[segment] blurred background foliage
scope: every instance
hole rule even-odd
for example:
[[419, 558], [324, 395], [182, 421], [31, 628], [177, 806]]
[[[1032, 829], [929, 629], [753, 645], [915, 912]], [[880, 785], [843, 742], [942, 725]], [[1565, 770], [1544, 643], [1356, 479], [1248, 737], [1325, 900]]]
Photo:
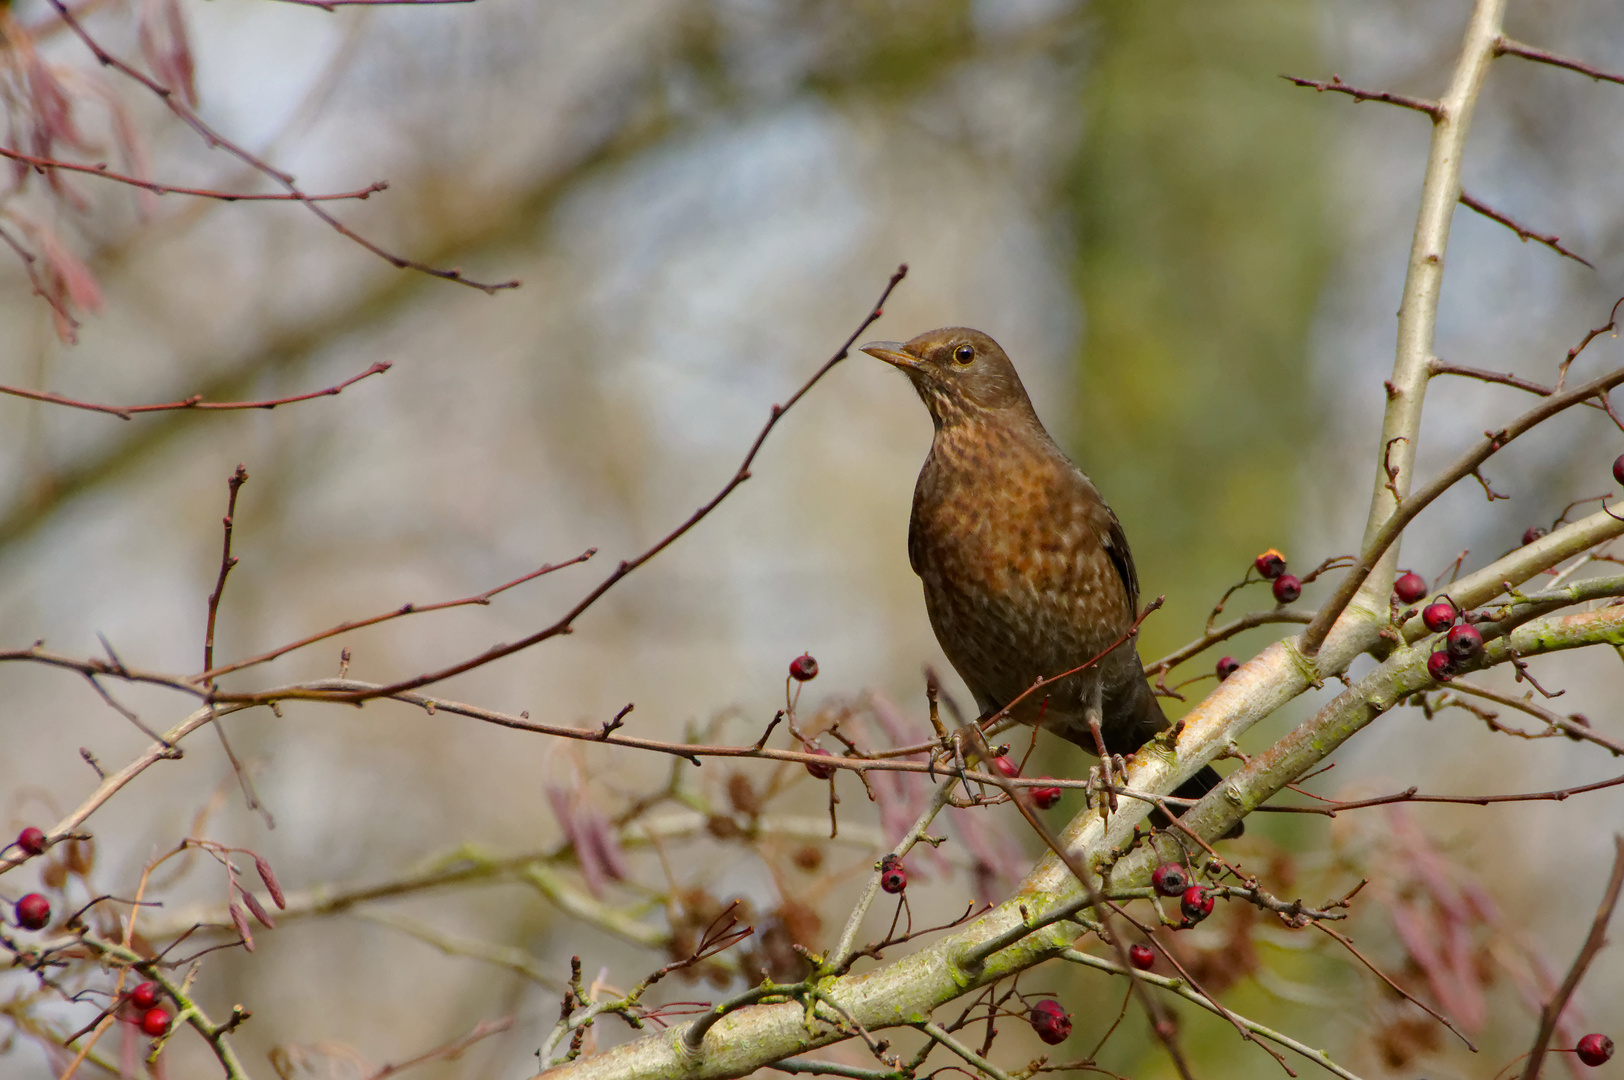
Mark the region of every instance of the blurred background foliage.
[[[524, 287], [496, 297], [391, 269], [291, 206], [161, 201], [145, 216], [127, 190], [74, 181], [92, 208], [75, 214], [33, 186], [6, 205], [54, 228], [88, 263], [106, 297], [69, 348], [15, 265], [0, 265], [0, 380], [101, 401], [268, 397], [326, 387], [384, 359], [395, 368], [332, 398], [262, 413], [111, 418], [0, 398], [0, 619], [9, 640], [91, 655], [101, 633], [131, 665], [196, 670], [228, 474], [248, 464], [219, 650], [237, 658], [350, 617], [474, 593], [595, 544], [599, 560], [469, 609], [393, 623], [349, 639], [354, 676], [386, 681], [541, 626], [613, 564], [669, 530], [728, 476], [762, 420], [854, 326], [898, 261], [913, 269], [871, 336], [902, 338], [945, 323], [979, 326], [1008, 347], [1045, 419], [1125, 520], [1147, 595], [1169, 598], [1143, 631], [1147, 660], [1194, 637], [1213, 602], [1263, 547], [1282, 547], [1299, 571], [1350, 548], [1362, 526], [1427, 127], [1420, 116], [1290, 87], [1283, 72], [1425, 95], [1440, 92], [1468, 10], [1465, 1], [1238, 0], [1229, 4], [753, 0], [599, 3], [481, 0], [473, 5], [327, 12], [270, 3], [189, 5], [204, 115], [320, 191], [389, 179], [389, 191], [338, 213], [392, 251]], [[809, 648], [823, 665], [813, 699], [879, 692], [919, 714], [923, 664], [944, 668], [904, 554], [908, 503], [930, 424], [903, 379], [860, 356], [839, 367], [779, 429], [748, 482], [711, 520], [612, 594], [566, 639], [450, 682], [439, 693], [555, 721], [599, 722], [633, 700], [632, 729], [662, 736], [736, 708], [731, 737], [751, 737], [779, 704], [785, 663]], [[229, 722], [278, 824], [269, 832], [234, 799], [211, 826], [224, 839], [257, 847], [298, 885], [385, 878], [463, 842], [527, 851], [557, 835], [543, 786], [577, 774], [604, 803], [662, 782], [665, 768], [376, 704], [357, 712], [292, 707]], [[1549, 381], [1564, 350], [1604, 318], [1624, 279], [1617, 88], [1507, 59], [1496, 64], [1475, 125], [1467, 190], [1590, 257], [1592, 272], [1462, 210], [1457, 218], [1438, 344], [1445, 358]], [[242, 1038], [256, 1062], [272, 1044], [338, 1039], [381, 1063], [454, 1036], [494, 1010], [517, 1009], [515, 1033], [429, 1075], [520, 1074], [557, 999], [368, 923], [344, 917], [267, 934], [255, 957], [221, 956], [214, 994], [256, 1011]], [[1584, 803], [1417, 814], [1455, 859], [1492, 879], [1507, 919], [1564, 965], [1601, 883], [1607, 830], [1624, 818], [1624, 801], [1607, 792]], [[1433, 1048], [1437, 1075], [1486, 1075], [1523, 1048], [1532, 1026], [1514, 988], [1499, 987], [1481, 1058], [1398, 1027], [1342, 959], [1269, 947], [1267, 975], [1241, 981], [1236, 1006], [1288, 1027], [1370, 1075], [1403, 1074]], [[1523, 790], [1609, 775], [1589, 746], [1509, 743], [1462, 719], [1393, 714], [1350, 746], [1319, 790]], [[1475, 488], [1442, 502], [1406, 542], [1405, 561], [1436, 576], [1465, 548], [1468, 568], [1604, 485], [1619, 433], [1588, 414], [1526, 441], [1493, 470], [1512, 502], [1485, 505]], [[142, 742], [88, 690], [56, 672], [0, 669], [0, 790], [17, 825], [72, 807], [92, 781], [77, 749], [122, 762]], [[177, 838], [226, 771], [218, 751], [202, 741], [184, 760], [151, 772], [93, 820], [111, 889]], [[470, 934], [524, 946], [557, 969], [572, 950], [629, 984], [647, 959], [511, 888], [400, 906]], [[1238, 851], [1330, 894], [1351, 885], [1375, 840], [1331, 844], [1328, 824], [1258, 822]], [[1624, 9], [1603, 0], [1513, 5], [1518, 37], [1616, 69], [1624, 67]], [[146, 100], [129, 97], [161, 179], [239, 188], [255, 183]], [[1521, 403], [1511, 391], [1464, 383], [1434, 386], [1422, 472]], [[1579, 710], [1616, 729], [1619, 671], [1565, 656], [1539, 666]], [[1188, 1034], [1200, 1076], [1250, 1076], [1266, 1065], [1219, 1023], [1191, 1016]], [[1116, 986], [1044, 971], [1079, 1016], [1078, 1057], [1116, 1015]], [[1100, 1060], [1135, 1077], [1167, 1072], [1133, 1014]], [[233, 682], [248, 686], [333, 673], [337, 646], [296, 654]], [[1624, 966], [1608, 955], [1587, 984], [1590, 1014], [1620, 1027]], [[754, 863], [722, 854], [673, 870], [770, 892]], [[61, 33], [40, 42], [49, 60], [94, 77], [78, 43]], [[131, 45], [129, 15], [113, 5], [90, 22], [111, 46]], [[154, 724], [172, 723], [184, 704], [131, 690], [127, 700]], [[1372, 917], [1360, 937], [1402, 967], [1388, 924]], [[7, 1074], [45, 1076], [43, 1058], [18, 1043]], [[1248, 739], [1259, 749], [1313, 698]], [[1260, 630], [1232, 646], [1242, 659], [1271, 637]], [[43, 20], [45, 4], [18, 0], [15, 18]]]

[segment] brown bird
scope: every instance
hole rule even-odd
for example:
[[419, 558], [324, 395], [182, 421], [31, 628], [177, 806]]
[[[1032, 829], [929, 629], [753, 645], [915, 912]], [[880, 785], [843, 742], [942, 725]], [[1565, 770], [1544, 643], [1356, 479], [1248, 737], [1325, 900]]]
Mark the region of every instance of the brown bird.
[[[928, 616], [943, 651], [970, 690], [984, 718], [1003, 708], [1042, 678], [1053, 677], [1090, 661], [1123, 637], [1136, 619], [1139, 582], [1123, 528], [1090, 479], [1059, 449], [1038, 418], [1012, 364], [998, 343], [974, 329], [951, 327], [926, 332], [905, 343], [874, 342], [861, 350], [903, 370], [925, 403], [936, 426], [933, 444], [916, 484], [908, 540], [909, 562], [922, 580]], [[1025, 723], [1037, 723], [1091, 753], [1129, 754], [1169, 726], [1129, 640], [1091, 668], [1041, 688], [1015, 706], [1011, 715]], [[1179, 797], [1196, 798], [1215, 787], [1221, 778], [1209, 765], [1177, 790]]]

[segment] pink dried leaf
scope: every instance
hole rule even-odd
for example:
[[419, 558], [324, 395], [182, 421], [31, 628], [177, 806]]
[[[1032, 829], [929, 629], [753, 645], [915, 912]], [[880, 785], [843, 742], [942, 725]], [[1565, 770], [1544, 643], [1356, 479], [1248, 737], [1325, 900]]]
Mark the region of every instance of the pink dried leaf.
[[243, 889], [241, 896], [244, 903], [257, 920], [267, 929], [275, 929], [275, 924], [273, 919], [253, 893]]
[[606, 819], [593, 808], [578, 808], [577, 817], [582, 837], [587, 846], [591, 847], [598, 862], [607, 876], [613, 880], [624, 881], [629, 877], [629, 867], [619, 843]]
[[229, 914], [235, 927], [241, 938], [246, 949], [251, 953], [255, 948], [249, 923], [246, 915], [241, 906], [236, 903], [231, 903], [228, 907]]
[[181, 97], [190, 105], [197, 105], [195, 82], [195, 63], [184, 18], [177, 0], [143, 0], [138, 18], [140, 50], [158, 82]]
[[285, 896], [271, 866], [267, 860], [256, 853], [254, 857], [256, 869], [277, 908], [282, 909], [286, 908]]
[[550, 783], [545, 790], [566, 841], [573, 849], [589, 892], [594, 898], [602, 896], [605, 874], [599, 851], [589, 843], [583, 833], [572, 793]]
[[33, 231], [39, 247], [46, 274], [59, 281], [71, 306], [87, 312], [99, 310], [103, 303], [103, 295], [90, 268], [70, 250], [50, 228], [38, 225]]

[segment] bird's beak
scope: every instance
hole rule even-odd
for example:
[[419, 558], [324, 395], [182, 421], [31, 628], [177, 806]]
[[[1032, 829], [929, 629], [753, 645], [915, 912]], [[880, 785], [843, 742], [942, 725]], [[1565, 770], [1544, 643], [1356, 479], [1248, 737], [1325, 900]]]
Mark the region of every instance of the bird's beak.
[[906, 351], [904, 343], [892, 341], [877, 341], [860, 346], [861, 351], [904, 370], [917, 370], [922, 366], [919, 359]]

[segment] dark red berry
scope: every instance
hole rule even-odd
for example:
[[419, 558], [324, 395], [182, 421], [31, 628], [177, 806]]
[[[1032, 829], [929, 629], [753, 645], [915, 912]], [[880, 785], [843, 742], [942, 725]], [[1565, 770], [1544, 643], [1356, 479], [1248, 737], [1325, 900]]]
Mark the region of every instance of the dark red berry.
[[1533, 543], [1547, 534], [1547, 530], [1539, 526], [1531, 526], [1522, 534], [1522, 544], [1525, 546]]
[[1294, 602], [1301, 596], [1301, 581], [1294, 575], [1286, 574], [1274, 580], [1272, 591], [1274, 596], [1278, 603], [1287, 604]]
[[1189, 880], [1184, 867], [1176, 862], [1159, 865], [1152, 873], [1152, 884], [1157, 893], [1167, 897], [1180, 896], [1189, 886]]
[[1019, 775], [1019, 768], [1007, 755], [997, 755], [991, 763], [995, 771], [1007, 778], [1012, 778]]
[[1421, 617], [1424, 624], [1430, 632], [1441, 632], [1453, 624], [1456, 618], [1456, 610], [1453, 604], [1447, 600], [1442, 600], [1429, 605], [1422, 610]]
[[1620, 455], [1614, 462], [1612, 466], [1612, 473], [1615, 479], [1620, 485], [1624, 485], [1624, 455]]
[[[1578, 1040], [1575, 1049], [1580, 1061], [1589, 1066], [1599, 1066], [1610, 1059], [1614, 1050], [1613, 1040], [1604, 1034], [1590, 1033]], [[1615, 463], [1615, 473], [1619, 472], [1619, 466]], [[1624, 457], [1619, 460], [1624, 463]]]
[[1199, 922], [1212, 913], [1215, 902], [1213, 896], [1203, 885], [1190, 885], [1181, 896], [1181, 911], [1189, 922]]
[[1451, 627], [1446, 637], [1446, 648], [1451, 659], [1458, 662], [1473, 660], [1483, 651], [1483, 640], [1478, 630], [1474, 627], [1463, 623]]
[[[815, 778], [821, 780], [831, 779], [835, 774], [836, 770], [835, 766], [808, 762], [805, 766], [807, 772]], [[823, 748], [814, 746], [807, 749], [808, 753], [819, 756], [834, 757], [831, 753]]]
[[1394, 583], [1393, 592], [1403, 604], [1413, 604], [1424, 598], [1427, 592], [1427, 582], [1418, 574], [1410, 571], [1398, 577]]
[[1033, 802], [1040, 809], [1050, 809], [1059, 802], [1062, 796], [1062, 788], [1049, 786], [1029, 788], [1029, 792]]
[[27, 930], [39, 930], [48, 925], [51, 917], [51, 908], [48, 899], [40, 893], [29, 893], [20, 898], [15, 905], [15, 916], [18, 924]]
[[1038, 1037], [1047, 1044], [1054, 1045], [1061, 1043], [1070, 1035], [1072, 1028], [1072, 1019], [1055, 1000], [1045, 999], [1033, 1004], [1029, 1013], [1029, 1020]]
[[1155, 953], [1150, 947], [1143, 944], [1135, 944], [1129, 948], [1128, 953], [1130, 961], [1135, 967], [1141, 970], [1150, 970], [1155, 964]]
[[809, 681], [817, 676], [819, 670], [817, 662], [810, 654], [802, 654], [791, 662], [789, 669], [790, 677], [799, 682]]
[[907, 873], [899, 858], [894, 855], [887, 855], [881, 862], [880, 884], [882, 889], [889, 894], [901, 894], [907, 887]]
[[1216, 666], [1216, 674], [1219, 681], [1224, 681], [1239, 668], [1238, 660], [1230, 656], [1221, 657]]
[[167, 1033], [170, 1027], [171, 1017], [168, 1011], [160, 1007], [154, 1007], [144, 1012], [140, 1020], [141, 1030], [150, 1037], [157, 1038]]
[[136, 986], [129, 994], [129, 1002], [135, 1008], [142, 1011], [149, 1010], [156, 1006], [160, 998], [160, 989], [154, 981], [144, 981]]
[[1454, 671], [1454, 666], [1447, 652], [1440, 650], [1432, 653], [1427, 662], [1428, 675], [1433, 679], [1439, 682], [1448, 682]]
[[1287, 565], [1285, 558], [1280, 552], [1271, 548], [1256, 557], [1254, 565], [1259, 574], [1265, 579], [1270, 580], [1278, 579], [1285, 572]]
[[43, 831], [36, 827], [29, 826], [23, 829], [19, 834], [15, 844], [28, 855], [35, 856], [42, 854], [47, 848], [47, 838]]

